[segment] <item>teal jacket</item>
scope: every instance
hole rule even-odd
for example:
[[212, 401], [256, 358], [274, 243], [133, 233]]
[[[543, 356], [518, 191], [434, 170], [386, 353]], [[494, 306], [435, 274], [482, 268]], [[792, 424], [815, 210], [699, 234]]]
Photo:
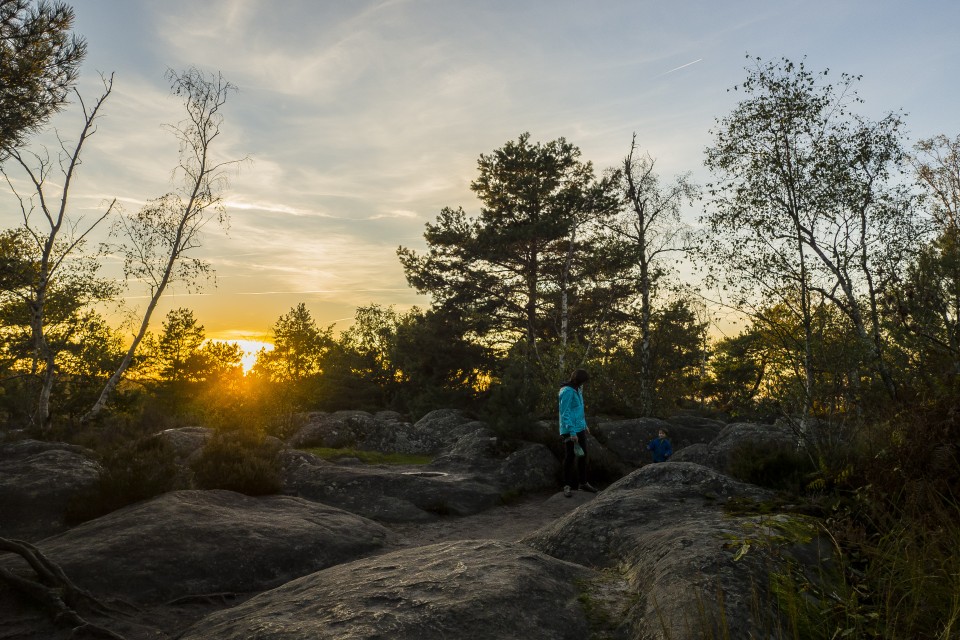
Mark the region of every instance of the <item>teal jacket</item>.
[[573, 435], [582, 431], [587, 427], [585, 418], [584, 403], [581, 391], [565, 384], [559, 391], [559, 431], [561, 436]]

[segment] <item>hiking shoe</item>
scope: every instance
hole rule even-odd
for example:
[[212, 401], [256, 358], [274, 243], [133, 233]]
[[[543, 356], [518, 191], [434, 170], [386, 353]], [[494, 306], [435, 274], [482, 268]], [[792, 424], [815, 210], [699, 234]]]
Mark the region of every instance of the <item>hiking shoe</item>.
[[593, 493], [597, 493], [598, 490], [589, 483], [583, 483], [579, 485], [578, 490]]
[[568, 498], [572, 497], [572, 491], [570, 486], [566, 485], [563, 489], [564, 496]]

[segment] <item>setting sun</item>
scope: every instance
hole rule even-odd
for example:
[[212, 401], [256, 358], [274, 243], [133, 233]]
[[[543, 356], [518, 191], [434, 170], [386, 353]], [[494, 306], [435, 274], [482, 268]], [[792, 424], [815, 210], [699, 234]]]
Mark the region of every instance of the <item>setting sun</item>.
[[244, 374], [248, 373], [252, 369], [256, 362], [258, 353], [262, 349], [268, 351], [272, 351], [275, 346], [271, 343], [262, 341], [243, 339], [238, 339], [234, 340], [228, 339], [215, 339], [214, 342], [234, 343], [238, 344], [243, 353], [241, 361]]

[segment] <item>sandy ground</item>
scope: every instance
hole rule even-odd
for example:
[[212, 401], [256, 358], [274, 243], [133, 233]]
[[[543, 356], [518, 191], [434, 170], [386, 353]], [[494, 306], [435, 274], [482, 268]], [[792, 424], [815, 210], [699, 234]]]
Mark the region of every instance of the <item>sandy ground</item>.
[[397, 534], [394, 549], [422, 546], [445, 541], [471, 539], [493, 539], [507, 541], [516, 541], [593, 499], [595, 494], [574, 491], [571, 498], [566, 498], [562, 492], [529, 494], [515, 501], [492, 508], [477, 514], [466, 516], [443, 516], [434, 521], [425, 523], [402, 523], [385, 525]]

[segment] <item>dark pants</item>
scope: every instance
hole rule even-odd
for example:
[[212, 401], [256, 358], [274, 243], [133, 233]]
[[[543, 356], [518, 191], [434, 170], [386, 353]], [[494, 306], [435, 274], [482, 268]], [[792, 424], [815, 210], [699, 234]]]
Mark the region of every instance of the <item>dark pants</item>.
[[577, 433], [576, 435], [580, 445], [584, 452], [584, 456], [576, 456], [574, 449], [574, 440], [569, 438], [564, 440], [564, 459], [563, 466], [564, 484], [575, 488], [587, 482], [586, 473], [587, 451], [587, 445], [586, 430]]

